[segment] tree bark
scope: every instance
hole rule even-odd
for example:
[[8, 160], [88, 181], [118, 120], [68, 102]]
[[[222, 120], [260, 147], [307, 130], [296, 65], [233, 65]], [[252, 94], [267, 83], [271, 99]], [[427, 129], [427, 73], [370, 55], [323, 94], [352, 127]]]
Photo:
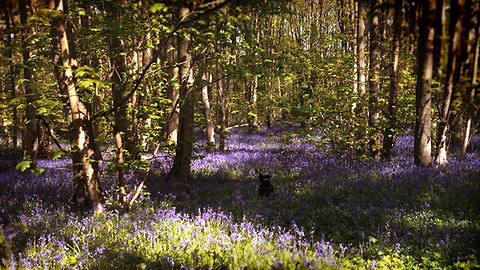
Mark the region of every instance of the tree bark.
[[366, 88], [365, 84], [366, 80], [365, 69], [366, 65], [365, 64], [365, 3], [363, 0], [359, 0], [358, 3], [357, 27], [357, 82], [358, 86], [357, 87], [359, 96], [361, 97], [365, 96], [366, 92]]
[[[130, 134], [128, 138], [128, 149], [127, 149], [130, 154], [130, 160], [137, 160], [140, 156], [138, 150], [139, 143], [138, 136], [139, 119], [138, 114], [138, 108], [139, 102], [138, 104], [139, 99], [136, 91], [131, 97], [131, 105], [130, 109], [131, 127]], [[134, 75], [133, 76], [133, 80], [137, 79], [136, 73], [141, 72], [142, 64], [142, 58], [143, 54], [140, 52], [134, 51], [132, 57], [135, 67], [133, 71]], [[134, 42], [134, 46], [137, 46], [137, 42]]]
[[38, 147], [37, 156], [44, 157], [44, 158], [48, 157], [51, 153], [52, 149], [51, 148], [52, 145], [49, 134], [52, 131], [49, 131], [47, 127], [41, 121], [37, 121], [37, 127]]
[[433, 61], [434, 74], [434, 78], [438, 80], [438, 74], [440, 69], [442, 65], [441, 61], [442, 57], [441, 57], [444, 53], [444, 52], [442, 44], [443, 29], [444, 4], [445, 0], [436, 0], [437, 2], [436, 15], [435, 28], [434, 51]]
[[384, 134], [383, 155], [383, 159], [390, 159], [391, 157], [392, 150], [394, 146], [395, 132], [397, 123], [396, 112], [396, 104], [398, 99], [399, 77], [398, 70], [400, 57], [401, 29], [403, 14], [402, 15], [403, 0], [395, 0], [394, 21], [393, 51], [392, 67], [390, 75], [390, 83], [388, 99], [388, 103], [387, 114], [388, 124]]
[[247, 88], [248, 93], [249, 111], [247, 116], [247, 120], [250, 133], [251, 132], [255, 132], [259, 130], [260, 128], [258, 122], [257, 98], [258, 84], [258, 76], [254, 73], [253, 81], [251, 85], [249, 85], [248, 90]]
[[435, 22], [436, 0], [427, 0], [423, 2], [423, 12], [420, 27], [418, 47], [418, 70], [416, 90], [416, 115], [414, 141], [414, 160], [415, 164], [423, 166], [430, 166], [432, 162], [431, 151], [431, 88], [433, 68], [433, 57], [435, 30]]
[[468, 144], [469, 146], [471, 135], [470, 137], [472, 123], [475, 112], [472, 105], [473, 105], [476, 93], [475, 88], [476, 90], [477, 84], [478, 65], [480, 50], [480, 25], [476, 30], [476, 37], [474, 45], [475, 47], [473, 63], [472, 70], [472, 86], [471, 86], [468, 98], [467, 113], [468, 114], [465, 126], [464, 136], [462, 146], [461, 153], [462, 157], [466, 155]]
[[73, 75], [73, 71], [72, 67], [76, 65], [76, 61], [72, 55], [67, 37], [65, 17], [62, 15], [68, 12], [67, 9], [68, 5], [67, 0], [62, 0], [58, 1], [50, 0], [49, 5], [50, 8], [57, 11], [58, 15], [53, 19], [52, 24], [58, 37], [61, 55], [60, 56], [63, 68], [63, 78], [62, 82], [67, 95], [72, 115], [71, 131], [73, 135], [73, 139], [71, 143], [73, 147], [72, 159], [74, 176], [74, 203], [80, 207], [86, 205], [93, 209], [95, 214], [99, 214], [103, 212], [102, 199], [99, 185], [100, 177], [100, 171], [98, 165], [98, 161], [95, 160], [96, 154], [96, 147], [93, 132], [92, 124], [89, 119], [89, 113], [77, 94], [75, 81]]
[[209, 152], [213, 152], [215, 149], [214, 126], [212, 115], [212, 113], [208, 92], [208, 87], [207, 83], [211, 83], [211, 74], [208, 74], [206, 70], [205, 69], [202, 76], [202, 80], [205, 84], [202, 88], [201, 93], [202, 97], [202, 101], [204, 109], [204, 114], [206, 122], [207, 149]]
[[371, 156], [376, 160], [380, 160], [381, 154], [381, 135], [378, 130], [378, 126], [380, 121], [379, 99], [380, 87], [380, 60], [379, 56], [380, 50], [379, 20], [380, 14], [379, 5], [381, 4], [381, 0], [376, 0], [371, 2], [370, 44], [370, 67], [369, 88], [369, 109], [370, 145]]
[[[173, 166], [169, 174], [169, 179], [183, 181], [190, 177], [190, 165], [194, 139], [193, 135], [194, 127], [194, 93], [191, 88], [193, 80], [193, 75], [191, 63], [192, 58], [189, 51], [190, 41], [190, 37], [186, 34], [183, 36], [178, 37], [178, 54], [179, 68], [178, 70], [180, 82], [179, 97], [180, 101], [178, 138]], [[178, 12], [178, 17], [181, 22], [190, 12], [187, 3], [183, 3]]]
[[[144, 85], [142, 90], [144, 94], [145, 95], [139, 95], [138, 98], [137, 102], [138, 106], [147, 106], [149, 101], [145, 99], [144, 96], [149, 96], [150, 88], [149, 90], [148, 82], [147, 84], [144, 80]], [[144, 67], [148, 65], [151, 60], [152, 54], [152, 49], [148, 47], [142, 51], [142, 67]], [[150, 128], [152, 123], [151, 119], [147, 113], [143, 113], [138, 116], [140, 118], [140, 122], [144, 124], [148, 128]], [[141, 142], [140, 143], [143, 147], [143, 149], [147, 149], [147, 139], [148, 139], [147, 135], [144, 135], [140, 138]], [[147, 34], [146, 38], [149, 39], [151, 38], [151, 34]]]
[[[11, 98], [14, 99], [17, 95], [15, 81], [16, 81], [15, 70], [14, 54], [12, 46], [12, 36], [14, 35], [8, 32], [7, 37], [6, 44], [7, 48], [7, 54], [10, 59], [9, 64], [9, 68], [8, 87], [10, 87]], [[12, 106], [12, 128], [9, 133], [9, 140], [11, 137], [12, 148], [14, 154], [17, 147], [17, 137], [19, 129], [18, 128], [18, 115], [17, 106]], [[6, 30], [8, 31], [15, 26], [14, 18], [12, 13], [13, 11], [12, 2], [8, 2], [5, 7], [4, 12], [6, 24]]]
[[20, 0], [19, 3], [20, 17], [20, 21], [24, 28], [22, 32], [22, 45], [23, 67], [24, 65], [23, 71], [25, 82], [24, 84], [26, 100], [26, 127], [23, 144], [24, 154], [23, 159], [32, 161], [31, 168], [35, 170], [37, 163], [37, 153], [38, 147], [37, 140], [36, 119], [36, 112], [33, 106], [34, 98], [34, 92], [31, 85], [32, 81], [31, 67], [29, 61], [30, 55], [28, 45], [27, 37], [30, 31], [27, 25], [28, 14], [27, 13], [27, 2], [24, 0]]
[[[179, 120], [179, 107], [177, 103], [179, 96], [179, 90], [174, 84], [178, 79], [179, 72], [176, 66], [176, 62], [177, 57], [175, 55], [176, 50], [172, 50], [169, 52], [167, 52], [168, 64], [167, 72], [171, 81], [167, 88], [167, 98], [171, 100], [171, 107], [169, 111], [168, 110], [168, 115], [172, 115], [167, 120], [167, 143], [173, 147], [176, 147], [177, 143], [178, 136]], [[168, 42], [167, 49], [171, 46], [175, 47], [176, 43], [174, 39]]]
[[217, 79], [217, 91], [220, 103], [220, 107], [219, 120], [220, 128], [219, 135], [220, 133], [219, 144], [219, 150], [221, 151], [225, 151], [226, 149], [227, 131], [228, 133], [227, 126], [227, 112], [226, 114], [227, 108], [227, 96], [226, 92], [227, 92], [224, 86], [224, 79], [220, 79], [222, 75], [221, 72], [219, 64], [217, 63], [216, 67]]
[[[123, 100], [126, 87], [124, 81], [126, 70], [126, 59], [125, 54], [122, 54], [123, 50], [123, 45], [118, 36], [112, 35], [110, 38], [110, 61], [112, 68], [112, 75], [111, 79], [112, 83], [112, 90], [114, 107], [118, 108], [114, 111], [114, 135], [117, 154], [117, 179], [119, 187], [120, 201], [123, 204], [127, 203], [125, 187], [126, 189], [124, 164], [125, 158], [125, 151], [127, 151], [127, 142], [129, 137], [127, 113], [127, 104], [121, 100]], [[112, 8], [110, 11], [112, 20], [117, 20], [121, 18], [116, 3], [112, 3]]]
[[464, 16], [465, 10], [464, 11], [465, 0], [460, 0], [458, 1], [452, 1], [451, 5], [450, 24], [450, 32], [451, 38], [449, 44], [449, 52], [448, 57], [446, 79], [444, 88], [442, 105], [440, 113], [440, 117], [438, 126], [437, 141], [437, 153], [436, 162], [442, 165], [447, 164], [447, 136], [449, 128], [449, 121], [451, 102], [455, 85], [457, 84], [460, 70], [461, 40], [463, 33], [463, 26], [462, 24]]

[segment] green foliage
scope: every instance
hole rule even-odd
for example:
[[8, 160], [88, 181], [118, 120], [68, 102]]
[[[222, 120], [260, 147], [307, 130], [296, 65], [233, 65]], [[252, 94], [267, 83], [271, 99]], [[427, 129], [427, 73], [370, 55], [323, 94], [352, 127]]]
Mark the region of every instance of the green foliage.
[[15, 167], [16, 170], [23, 172], [28, 168], [29, 168], [32, 162], [33, 161], [28, 160], [24, 160], [26, 161], [23, 161], [17, 164]]

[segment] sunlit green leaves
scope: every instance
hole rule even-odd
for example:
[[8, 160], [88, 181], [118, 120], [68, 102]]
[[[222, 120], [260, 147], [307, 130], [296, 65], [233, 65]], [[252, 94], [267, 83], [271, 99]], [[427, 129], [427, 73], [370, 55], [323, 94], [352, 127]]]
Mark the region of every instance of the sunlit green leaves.
[[161, 3], [156, 3], [152, 5], [149, 9], [149, 11], [153, 13], [160, 12], [165, 12], [169, 9], [168, 8], [165, 4]]

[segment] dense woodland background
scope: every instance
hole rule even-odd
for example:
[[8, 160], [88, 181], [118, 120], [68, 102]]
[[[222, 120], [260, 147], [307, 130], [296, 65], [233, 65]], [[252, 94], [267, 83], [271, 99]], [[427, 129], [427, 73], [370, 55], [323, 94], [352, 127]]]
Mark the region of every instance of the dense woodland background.
[[[0, 123], [1, 170], [15, 169], [40, 175], [45, 169], [37, 164], [42, 159], [70, 158], [73, 204], [78, 210], [90, 209], [96, 214], [104, 213], [106, 196], [102, 189], [101, 164], [107, 164], [106, 170], [116, 175], [116, 193], [123, 208], [133, 207], [151, 173], [151, 162], [158, 153], [171, 153], [174, 161], [165, 176], [169, 182], [178, 182], [177, 187], [190, 189], [192, 160], [200, 159], [199, 150], [208, 153], [228, 151], [232, 128], [247, 127], [248, 134], [287, 125], [298, 127], [295, 137], [306, 139], [319, 135], [322, 139], [314, 142], [317, 149], [347, 156], [354, 160], [389, 161], [399, 136], [413, 133], [412, 158], [420, 167], [447, 166], [451, 157], [462, 158], [474, 150], [471, 143], [479, 122], [479, 85], [477, 81], [480, 40], [480, 2], [471, 0], [370, 0], [295, 0], [148, 1], [108, 0], [3, 0], [0, 4]], [[136, 188], [128, 191], [128, 175], [133, 172], [140, 181]], [[280, 128], [272, 136], [281, 135], [288, 142], [289, 136]], [[201, 144], [195, 143], [199, 136], [207, 137]]]

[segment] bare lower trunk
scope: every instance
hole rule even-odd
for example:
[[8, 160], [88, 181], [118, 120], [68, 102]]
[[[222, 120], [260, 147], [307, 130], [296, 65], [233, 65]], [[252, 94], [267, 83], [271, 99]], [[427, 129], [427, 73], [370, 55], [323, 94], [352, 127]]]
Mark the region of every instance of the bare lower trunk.
[[98, 164], [96, 160], [96, 147], [94, 142], [92, 124], [88, 119], [76, 118], [78, 119], [73, 120], [72, 124], [76, 146], [74, 154], [72, 156], [72, 161], [77, 164], [81, 164], [74, 168], [74, 186], [76, 194], [73, 196], [78, 206], [86, 206], [92, 209], [96, 215], [103, 212], [101, 193], [99, 185], [100, 179], [100, 172]]
[[[225, 151], [226, 149], [227, 129], [226, 106], [227, 102], [226, 90], [224, 87], [224, 79], [219, 79], [218, 78], [217, 85], [217, 89], [220, 102], [220, 113], [219, 120], [220, 128], [219, 135], [220, 133], [219, 144], [219, 150], [221, 151]], [[217, 64], [217, 77], [220, 78], [221, 75], [219, 66]]]
[[258, 82], [258, 76], [254, 75], [253, 82], [248, 89], [248, 93], [249, 111], [247, 116], [247, 120], [250, 133], [251, 132], [255, 132], [259, 130], [260, 128], [258, 122], [257, 100]]
[[39, 120], [37, 125], [38, 149], [38, 156], [44, 157], [48, 157], [51, 153], [51, 146], [52, 146], [50, 138], [48, 134], [52, 131], [47, 130], [49, 129], [40, 121]]
[[206, 122], [207, 147], [208, 151], [213, 152], [215, 149], [214, 126], [210, 104], [210, 100], [209, 99], [207, 82], [211, 82], [211, 75], [210, 75], [205, 71], [203, 74], [202, 78], [205, 83], [205, 84], [202, 88], [202, 101], [204, 108], [204, 114]]
[[116, 133], [115, 131], [115, 143], [117, 151], [117, 180], [119, 188], [120, 203], [123, 205], [127, 202], [126, 197], [126, 186], [124, 165], [124, 156], [123, 141], [121, 133], [117, 131]]
[[464, 11], [465, 0], [459, 0], [458, 2], [454, 1], [452, 3], [452, 11], [450, 23], [450, 33], [452, 37], [450, 41], [450, 48], [448, 58], [445, 87], [444, 89], [442, 107], [440, 113], [440, 118], [437, 139], [437, 153], [436, 162], [442, 165], [447, 164], [447, 137], [449, 126], [450, 107], [454, 88], [458, 80], [459, 69], [460, 65], [461, 43], [461, 38], [463, 34], [463, 30], [462, 23]]
[[474, 110], [471, 105], [474, 101], [476, 93], [475, 89], [477, 82], [478, 64], [480, 49], [480, 25], [476, 30], [476, 37], [474, 57], [472, 71], [473, 69], [472, 82], [472, 87], [471, 87], [468, 99], [469, 99], [468, 110], [467, 114], [468, 114], [466, 123], [465, 128], [463, 143], [462, 144], [461, 155], [464, 156], [466, 155], [468, 144], [469, 146], [471, 136], [470, 135], [471, 131], [472, 121]]
[[397, 123], [396, 112], [396, 106], [398, 93], [399, 83], [399, 76], [398, 72], [400, 53], [401, 32], [402, 14], [403, 0], [395, 0], [394, 23], [393, 53], [392, 69], [390, 76], [390, 86], [388, 98], [388, 104], [387, 113], [388, 125], [385, 131], [383, 147], [383, 159], [390, 159], [393, 147], [394, 147], [395, 131]]

